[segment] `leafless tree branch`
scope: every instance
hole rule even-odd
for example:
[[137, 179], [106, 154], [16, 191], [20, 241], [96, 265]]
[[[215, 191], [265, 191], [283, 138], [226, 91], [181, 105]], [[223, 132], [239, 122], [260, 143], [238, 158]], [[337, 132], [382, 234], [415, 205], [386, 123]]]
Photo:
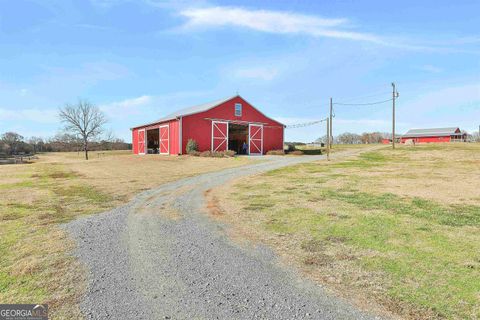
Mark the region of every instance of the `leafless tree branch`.
[[84, 100], [79, 100], [79, 102], [75, 105], [68, 104], [59, 110], [59, 116], [64, 126], [64, 132], [77, 135], [82, 138], [85, 154], [85, 159], [88, 160], [88, 145], [90, 141], [103, 132], [103, 126], [107, 123], [107, 119], [101, 110], [96, 106]]

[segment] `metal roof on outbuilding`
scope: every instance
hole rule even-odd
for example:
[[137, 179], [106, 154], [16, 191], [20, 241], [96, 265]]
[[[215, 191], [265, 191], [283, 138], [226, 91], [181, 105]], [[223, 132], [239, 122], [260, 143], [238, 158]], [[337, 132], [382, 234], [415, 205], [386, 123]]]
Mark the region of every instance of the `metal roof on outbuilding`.
[[158, 123], [167, 121], [175, 119], [180, 117], [206, 111], [238, 96], [236, 95], [222, 99], [206, 103], [185, 108], [176, 111], [152, 122], [144, 124], [139, 125], [132, 128], [131, 129], [152, 125]]
[[[237, 97], [239, 97], [246, 101], [244, 98], [237, 94], [237, 95], [232, 96], [225, 98], [202, 104], [197, 105], [181, 109], [174, 112], [170, 114], [155, 121], [144, 124], [138, 125], [130, 129], [138, 128], [148, 126], [167, 121], [194, 114], [207, 111], [224, 103]], [[257, 108], [256, 110], [266, 117], [269, 118], [259, 110]], [[275, 120], [278, 123], [284, 126], [283, 124]]]
[[411, 129], [404, 134], [403, 137], [415, 137], [436, 136], [444, 136], [457, 135], [461, 132], [460, 131], [459, 127], [449, 127], [445, 128], [440, 128], [418, 129]]

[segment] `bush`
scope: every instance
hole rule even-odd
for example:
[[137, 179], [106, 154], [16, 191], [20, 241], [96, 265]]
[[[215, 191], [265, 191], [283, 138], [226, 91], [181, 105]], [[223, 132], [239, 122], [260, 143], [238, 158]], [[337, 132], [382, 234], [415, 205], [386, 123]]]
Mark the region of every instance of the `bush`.
[[191, 154], [195, 152], [198, 152], [198, 143], [193, 139], [189, 139], [186, 146], [186, 150], [187, 154]]
[[225, 153], [223, 152], [212, 152], [211, 155], [211, 157], [220, 158], [225, 157]]
[[228, 150], [226, 151], [215, 151], [217, 152], [206, 151], [200, 152], [196, 151], [192, 153], [191, 154], [191, 155], [203, 157], [213, 157], [217, 158], [228, 157], [233, 157], [236, 153], [236, 152], [232, 150]]
[[188, 153], [189, 155], [194, 156], [199, 156], [200, 154], [200, 152], [198, 151], [192, 151]]
[[210, 151], [202, 151], [204, 152], [200, 152], [199, 155], [201, 157], [210, 157], [212, 156], [212, 152]]
[[236, 152], [232, 150], [228, 150], [224, 152], [224, 155], [227, 157], [232, 157], [236, 155]]
[[289, 154], [294, 155], [303, 155], [304, 153], [303, 151], [299, 150], [294, 150], [296, 151], [289, 152]]
[[289, 153], [292, 152], [296, 150], [296, 148], [294, 144], [288, 144], [287, 146], [287, 150], [285, 150]]
[[271, 150], [266, 153], [268, 155], [285, 155], [285, 154], [284, 150]]

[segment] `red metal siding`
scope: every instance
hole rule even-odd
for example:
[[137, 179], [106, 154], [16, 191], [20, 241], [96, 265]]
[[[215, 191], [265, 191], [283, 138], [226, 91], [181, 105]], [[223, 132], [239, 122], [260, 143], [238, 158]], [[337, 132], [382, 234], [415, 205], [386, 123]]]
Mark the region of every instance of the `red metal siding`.
[[138, 129], [133, 129], [132, 132], [132, 149], [134, 154], [138, 154]]
[[179, 120], [173, 120], [169, 122], [169, 127], [170, 133], [169, 131], [170, 137], [169, 141], [170, 145], [169, 148], [171, 156], [172, 155], [177, 155], [180, 153], [179, 150]]
[[270, 150], [283, 150], [283, 146], [284, 142], [283, 140], [284, 134], [284, 130], [283, 126], [277, 127], [279, 126], [264, 126], [263, 139], [263, 145], [264, 143], [263, 149], [264, 153], [268, 152]]
[[[223, 120], [244, 121], [247, 126], [249, 122], [262, 123], [264, 127], [263, 136], [263, 154], [271, 150], [283, 149], [283, 144], [284, 130], [283, 125], [267, 117], [240, 97], [236, 97], [224, 103], [205, 112], [183, 116], [181, 120], [172, 120], [156, 124], [143, 127], [139, 127], [132, 130], [132, 135], [133, 153], [138, 155], [138, 130], [157, 128], [162, 125], [169, 124], [169, 154], [174, 155], [182, 153], [186, 153], [186, 145], [189, 139], [193, 139], [197, 141], [200, 151], [211, 150], [212, 138], [212, 119]], [[242, 103], [242, 116], [235, 116], [234, 110], [235, 103]], [[182, 151], [180, 149], [180, 140], [181, 138]]]
[[439, 137], [437, 136], [435, 137], [410, 137], [412, 138], [406, 137], [401, 139], [401, 142], [404, 143], [408, 140], [412, 140], [416, 142], [414, 143], [433, 143], [446, 142], [450, 142], [450, 136], [443, 136]]
[[[179, 120], [173, 120], [169, 121], [156, 124], [143, 127], [139, 127], [132, 130], [132, 149], [134, 154], [138, 154], [138, 131], [143, 129], [148, 130], [159, 128], [161, 126], [168, 125], [168, 131], [169, 129], [168, 138], [169, 154], [174, 155], [179, 154]], [[163, 148], [162, 151], [163, 153]]]
[[[279, 123], [267, 117], [257, 110], [247, 102], [240, 97], [236, 97], [207, 111], [183, 117], [182, 128], [182, 147], [185, 154], [185, 148], [188, 140], [193, 139], [197, 141], [200, 151], [211, 150], [211, 132], [212, 128], [210, 119], [239, 121], [263, 123], [265, 127], [264, 136], [264, 145], [263, 150], [265, 154], [268, 150], [279, 149], [283, 149], [283, 126]], [[242, 103], [242, 115], [237, 117], [234, 113], [234, 109], [235, 103]]]

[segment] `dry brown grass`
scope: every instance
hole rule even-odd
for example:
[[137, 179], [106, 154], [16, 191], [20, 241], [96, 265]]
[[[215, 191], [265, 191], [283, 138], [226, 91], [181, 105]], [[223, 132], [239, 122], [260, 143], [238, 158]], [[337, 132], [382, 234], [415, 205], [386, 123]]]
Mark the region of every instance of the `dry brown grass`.
[[81, 153], [63, 153], [45, 154], [41, 160], [46, 163], [58, 163], [63, 164], [65, 168], [76, 173], [80, 179], [121, 201], [127, 200], [140, 191], [147, 190], [164, 183], [177, 180], [182, 178], [225, 168], [229, 168], [246, 164], [253, 160], [246, 158], [207, 158], [188, 156], [167, 156], [151, 155], [139, 156], [123, 152], [118, 152], [113, 156], [109, 154], [105, 156], [97, 157], [93, 154], [92, 160], [84, 161]]
[[[74, 245], [60, 227], [61, 223], [67, 222], [79, 216], [101, 212], [126, 202], [139, 192], [173, 180], [206, 172], [243, 165], [253, 160], [242, 158], [203, 158], [193, 157], [135, 156], [128, 152], [108, 152], [99, 157], [92, 151], [91, 160], [85, 161], [76, 153], [61, 153], [41, 155], [39, 160], [32, 164], [24, 165], [0, 165], [0, 269], [0, 303], [48, 303], [52, 319], [74, 319], [81, 318], [78, 304], [85, 285], [85, 273], [83, 268], [69, 253]], [[163, 215], [172, 219], [180, 218], [178, 211], [169, 203], [156, 205], [153, 202], [151, 207], [139, 208], [139, 213], [160, 210]]]
[[[348, 159], [333, 158], [331, 162], [297, 165], [239, 181], [207, 193], [208, 211], [213, 212], [212, 217], [231, 224], [230, 235], [237, 241], [250, 243], [261, 242], [273, 247], [286, 264], [292, 265], [309, 277], [325, 285], [339, 295], [347, 298], [363, 309], [406, 319], [475, 318], [480, 316], [480, 281], [480, 240], [479, 207], [480, 145], [463, 144], [459, 145], [428, 145], [412, 147], [401, 146], [394, 152], [387, 148]], [[465, 215], [457, 221], [456, 214]]]
[[380, 154], [385, 156], [389, 164], [382, 163], [370, 168], [358, 167], [354, 166], [350, 168], [341, 166], [331, 172], [342, 175], [349, 175], [352, 179], [333, 179], [324, 185], [338, 188], [353, 187], [366, 192], [388, 192], [402, 196], [411, 197], [419, 197], [444, 203], [473, 204], [478, 204], [480, 199], [479, 189], [480, 185], [477, 174], [480, 167], [480, 147], [476, 144], [442, 144], [441, 146], [435, 145], [422, 145], [414, 147], [402, 145], [398, 146], [396, 151], [392, 154], [388, 148], [381, 151]]

